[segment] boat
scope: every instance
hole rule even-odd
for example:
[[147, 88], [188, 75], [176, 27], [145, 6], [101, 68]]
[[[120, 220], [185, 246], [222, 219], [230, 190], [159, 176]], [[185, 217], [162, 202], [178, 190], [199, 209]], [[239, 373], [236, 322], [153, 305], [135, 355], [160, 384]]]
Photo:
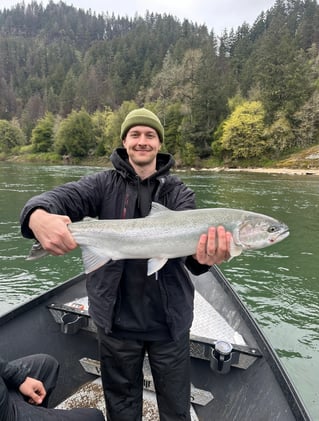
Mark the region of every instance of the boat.
[[[232, 286], [218, 267], [213, 266], [210, 271], [197, 277], [191, 276], [195, 286], [194, 319], [191, 331], [191, 396], [192, 420], [210, 421], [214, 420], [233, 421], [273, 421], [312, 420], [305, 405], [272, 346]], [[61, 368], [57, 386], [51, 397], [50, 406], [64, 408], [75, 406], [90, 406], [102, 408], [105, 412], [99, 369], [96, 329], [94, 323], [88, 314], [85, 275], [79, 275], [16, 307], [0, 317], [0, 356], [9, 360], [33, 353], [47, 353], [52, 355], [60, 362]], [[144, 412], [143, 419], [154, 421], [158, 419], [153, 382], [146, 357], [144, 368]]]

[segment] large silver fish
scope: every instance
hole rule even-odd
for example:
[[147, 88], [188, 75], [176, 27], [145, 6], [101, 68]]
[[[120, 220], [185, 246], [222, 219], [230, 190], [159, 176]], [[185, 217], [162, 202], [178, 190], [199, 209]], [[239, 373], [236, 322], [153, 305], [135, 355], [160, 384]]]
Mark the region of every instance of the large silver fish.
[[[154, 273], [163, 267], [168, 259], [191, 255], [195, 253], [199, 238], [202, 233], [206, 233], [210, 226], [223, 226], [232, 233], [232, 238], [230, 254], [231, 258], [240, 255], [243, 250], [261, 249], [281, 241], [289, 235], [289, 230], [286, 225], [266, 215], [237, 209], [219, 208], [213, 208], [179, 211], [172, 211], [157, 203], [153, 203], [151, 212], [147, 217], [143, 218], [120, 220], [98, 220], [89, 218], [79, 222], [69, 224], [68, 227], [75, 240], [81, 248], [85, 272], [89, 273], [97, 269], [110, 260], [131, 259], [148, 259], [148, 275]], [[36, 259], [47, 254], [38, 243], [34, 245], [28, 258], [30, 260]]]

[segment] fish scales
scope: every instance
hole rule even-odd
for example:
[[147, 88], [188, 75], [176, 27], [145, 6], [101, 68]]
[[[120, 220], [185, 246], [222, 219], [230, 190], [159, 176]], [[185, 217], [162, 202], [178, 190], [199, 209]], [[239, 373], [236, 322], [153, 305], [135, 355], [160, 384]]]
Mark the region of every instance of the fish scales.
[[[201, 234], [206, 233], [210, 226], [223, 226], [232, 233], [232, 238], [230, 252], [231, 257], [238, 256], [243, 251], [263, 248], [281, 241], [289, 235], [289, 230], [287, 226], [273, 218], [262, 214], [238, 209], [220, 208], [213, 208], [177, 211], [172, 211], [157, 203], [153, 203], [150, 215], [144, 218], [120, 220], [107, 220], [85, 219], [83, 221], [69, 224], [69, 229], [75, 240], [82, 249], [82, 255], [86, 274], [92, 272], [111, 260], [128, 259], [148, 259], [148, 275], [160, 270], [169, 258], [176, 258], [194, 254]], [[31, 252], [30, 259], [37, 258], [38, 251]]]

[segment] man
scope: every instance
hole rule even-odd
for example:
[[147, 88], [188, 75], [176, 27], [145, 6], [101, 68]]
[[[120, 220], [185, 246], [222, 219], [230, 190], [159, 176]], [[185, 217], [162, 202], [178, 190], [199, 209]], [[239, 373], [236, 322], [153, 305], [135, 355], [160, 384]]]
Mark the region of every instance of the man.
[[0, 358], [0, 421], [97, 421], [101, 421], [105, 420], [101, 411], [92, 408], [81, 408], [69, 410], [48, 409], [47, 405], [50, 394], [55, 387], [58, 375], [59, 367], [58, 362], [51, 356], [44, 354], [39, 354], [28, 356], [14, 361], [8, 362]]
[[[189, 331], [193, 317], [193, 286], [184, 265], [195, 274], [204, 273], [212, 265], [228, 259], [231, 234], [225, 231], [223, 227], [212, 227], [207, 234], [203, 234], [199, 239], [196, 255], [178, 259], [170, 259], [158, 273], [147, 277], [147, 260], [128, 260], [112, 261], [87, 276], [87, 288], [90, 305], [90, 313], [98, 329], [102, 378], [109, 421], [128, 421], [141, 420], [142, 414], [143, 359], [147, 351], [156, 389], [161, 421], [190, 420], [190, 382]], [[174, 161], [171, 155], [160, 153], [164, 135], [164, 129], [158, 117], [143, 107], [129, 113], [121, 126], [121, 139], [124, 147], [114, 151], [111, 157], [115, 169], [102, 172], [85, 177], [79, 181], [66, 184], [29, 200], [21, 214], [22, 234], [28, 238], [36, 237], [45, 249], [54, 255], [61, 255], [78, 247], [67, 228], [68, 223], [80, 220], [87, 216], [103, 219], [139, 218], [148, 215], [152, 202], [157, 202], [173, 210], [195, 209], [194, 192], [185, 186], [179, 178], [169, 173]]]

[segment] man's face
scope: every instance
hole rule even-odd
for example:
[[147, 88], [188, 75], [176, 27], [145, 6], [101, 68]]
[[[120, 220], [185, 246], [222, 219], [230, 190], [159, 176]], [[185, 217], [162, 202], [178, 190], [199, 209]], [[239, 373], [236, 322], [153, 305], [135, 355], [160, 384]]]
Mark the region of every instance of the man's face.
[[147, 166], [152, 164], [156, 165], [156, 157], [161, 147], [161, 143], [158, 136], [157, 132], [153, 128], [146, 126], [134, 126], [128, 131], [126, 136], [123, 141], [123, 145], [127, 152], [129, 159], [130, 163], [134, 166]]

